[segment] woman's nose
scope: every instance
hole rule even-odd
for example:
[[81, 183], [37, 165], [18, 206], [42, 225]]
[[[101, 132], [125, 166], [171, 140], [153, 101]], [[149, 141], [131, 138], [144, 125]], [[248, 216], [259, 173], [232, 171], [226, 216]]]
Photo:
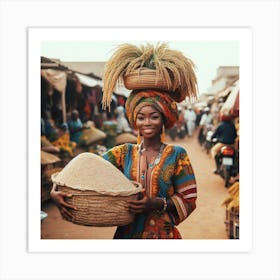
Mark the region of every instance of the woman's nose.
[[150, 123], [150, 119], [149, 118], [145, 118], [144, 121], [144, 125], [146, 125]]

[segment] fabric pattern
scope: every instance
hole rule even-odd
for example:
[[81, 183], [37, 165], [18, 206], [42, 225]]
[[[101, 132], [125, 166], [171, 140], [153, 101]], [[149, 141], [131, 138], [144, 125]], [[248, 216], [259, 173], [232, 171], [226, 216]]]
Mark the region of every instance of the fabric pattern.
[[[119, 239], [131, 238], [176, 239], [182, 238], [176, 226], [186, 219], [196, 206], [197, 190], [195, 176], [187, 153], [185, 149], [179, 146], [171, 145], [167, 145], [164, 149], [159, 163], [154, 168], [151, 175], [150, 183], [147, 194], [150, 197], [163, 197], [172, 199], [177, 211], [176, 215], [167, 212], [161, 213], [155, 211], [147, 215], [141, 214], [135, 216], [135, 220], [129, 225], [118, 227], [114, 238]], [[103, 158], [109, 161], [125, 174], [124, 175], [131, 180], [137, 181], [138, 176], [137, 172], [138, 161], [139, 157], [138, 146], [131, 144], [123, 144], [115, 147], [103, 154]]]
[[130, 125], [135, 128], [135, 123], [136, 117], [141, 108], [148, 105], [152, 105], [164, 115], [164, 124], [166, 129], [170, 128], [174, 125], [178, 118], [178, 112], [176, 102], [169, 97], [166, 93], [162, 93], [158, 91], [152, 90], [144, 90], [142, 91], [136, 91], [131, 93], [126, 102], [126, 112]]
[[56, 141], [52, 142], [53, 145], [59, 148], [64, 152], [68, 153], [70, 155], [68, 156], [73, 156], [73, 151], [76, 147], [77, 146], [76, 142], [72, 141], [70, 141], [70, 137], [69, 133], [65, 133], [59, 137]]

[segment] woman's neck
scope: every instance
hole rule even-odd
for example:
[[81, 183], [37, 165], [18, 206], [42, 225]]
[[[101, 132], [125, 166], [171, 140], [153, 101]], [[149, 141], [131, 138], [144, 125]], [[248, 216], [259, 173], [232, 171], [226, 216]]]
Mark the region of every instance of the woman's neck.
[[145, 149], [147, 151], [159, 151], [162, 143], [161, 142], [160, 138], [154, 138], [152, 139], [148, 138], [150, 139], [144, 138], [146, 139], [143, 139], [142, 149]]

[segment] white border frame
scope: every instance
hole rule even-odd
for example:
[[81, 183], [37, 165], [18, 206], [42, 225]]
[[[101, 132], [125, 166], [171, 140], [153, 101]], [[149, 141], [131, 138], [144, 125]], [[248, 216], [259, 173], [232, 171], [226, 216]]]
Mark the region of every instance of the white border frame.
[[[36, 280], [65, 279], [69, 280], [84, 279], [118, 279], [122, 280], [141, 279], [165, 280], [176, 279], [218, 280], [233, 279], [280, 280], [279, 207], [279, 111], [279, 81], [280, 17], [278, 0], [245, 0], [241, 1], [231, 0], [221, 1], [217, 0], [151, 1], [131, 1], [105, 0], [101, 1], [49, 0], [30, 1], [24, 0], [1, 0], [0, 5], [0, 52], [1, 56], [0, 71], [1, 78], [0, 89], [0, 127], [1, 131], [0, 184], [0, 278], [5, 280], [16, 279]], [[27, 171], [27, 115], [28, 111], [27, 96], [27, 28], [31, 27], [58, 26], [70, 27], [101, 26], [139, 26], [140, 23], [146, 26], [152, 26], [156, 22], [157, 26], [218, 27], [248, 27], [252, 28], [253, 94], [252, 106], [253, 110], [253, 142], [249, 143], [253, 150], [253, 189], [252, 193], [253, 211], [253, 224], [252, 249], [250, 253], [193, 253], [157, 254], [147, 253], [105, 254], [85, 253], [78, 254], [40, 253], [29, 253], [27, 249], [28, 236], [27, 219]], [[270, 122], [263, 118], [264, 114], [270, 117]]]
[[[198, 28], [176, 27], [162, 27], [112, 28], [94, 28], [28, 28], [28, 74], [29, 94], [28, 103], [29, 107], [28, 130], [29, 147], [28, 151], [29, 203], [29, 225], [28, 248], [29, 252], [162, 252], [249, 252], [252, 248], [252, 151], [249, 147], [252, 140], [252, 69], [252, 40], [250, 28]], [[39, 140], [40, 116], [40, 75], [40, 47], [42, 41], [71, 40], [87, 40], [91, 38], [101, 41], [118, 41], [122, 40], [133, 41], [143, 40], [148, 41], [158, 40], [163, 41], [183, 40], [182, 35], [190, 41], [201, 40], [205, 41], [209, 40], [236, 41], [240, 42], [240, 87], [241, 91], [240, 100], [240, 160], [241, 186], [240, 201], [241, 205], [240, 218], [240, 240], [159, 240], [155, 241], [147, 240], [47, 240], [41, 239], [40, 234], [41, 227], [39, 215], [40, 205], [40, 191], [38, 187], [40, 183], [40, 144]], [[246, 173], [242, 171], [246, 168]], [[246, 208], [241, 206], [246, 204]]]

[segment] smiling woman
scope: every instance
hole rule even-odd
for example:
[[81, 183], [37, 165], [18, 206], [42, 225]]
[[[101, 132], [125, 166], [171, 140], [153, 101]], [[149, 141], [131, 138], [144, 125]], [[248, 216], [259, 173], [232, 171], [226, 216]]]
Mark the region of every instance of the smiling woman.
[[[164, 142], [164, 130], [172, 127], [178, 119], [178, 113], [176, 101], [180, 102], [187, 96], [192, 97], [196, 96], [196, 79], [193, 68], [193, 62], [185, 57], [180, 52], [169, 49], [166, 44], [153, 46], [149, 44], [145, 46], [137, 47], [130, 44], [122, 45], [107, 63], [104, 78], [103, 109], [110, 105], [112, 94], [116, 84], [120, 78], [124, 78], [126, 86], [132, 90], [125, 104], [126, 114], [130, 123], [131, 127], [138, 130], [138, 144], [124, 144], [112, 148], [104, 154], [103, 158], [111, 163], [121, 171], [128, 179], [142, 184], [144, 191], [138, 200], [127, 200], [128, 211], [134, 214], [134, 219], [130, 224], [118, 226], [114, 239], [144, 239], [148, 238], [159, 239], [178, 239], [182, 238], [176, 226], [187, 218], [196, 207], [197, 192], [195, 176], [186, 150], [179, 146], [169, 145]], [[136, 78], [130, 79], [130, 73], [137, 73]]]
[[128, 225], [118, 227], [116, 232], [114, 238], [146, 238], [169, 239], [180, 239], [181, 236], [176, 226], [190, 215], [196, 206], [196, 197], [197, 197], [195, 176], [187, 153], [183, 147], [165, 144], [162, 136], [164, 127], [169, 128], [173, 126], [177, 119], [178, 114], [176, 105], [169, 96], [165, 95], [160, 91], [150, 90], [138, 90], [130, 95], [126, 103], [126, 112], [131, 125], [138, 130], [140, 138], [137, 145], [127, 144], [119, 146], [113, 148], [103, 155], [104, 158], [117, 166], [128, 178], [141, 183], [144, 189], [143, 197], [136, 201], [129, 201], [128, 207], [130, 212], [136, 214], [134, 221]]

